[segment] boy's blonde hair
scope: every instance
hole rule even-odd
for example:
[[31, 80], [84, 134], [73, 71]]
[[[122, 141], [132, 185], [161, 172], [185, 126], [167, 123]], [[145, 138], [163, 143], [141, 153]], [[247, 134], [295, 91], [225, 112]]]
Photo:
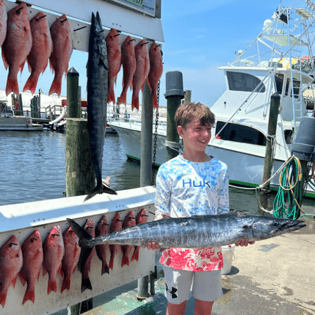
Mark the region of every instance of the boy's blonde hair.
[[215, 116], [211, 111], [208, 106], [205, 105], [199, 102], [197, 103], [192, 102], [184, 104], [183, 104], [179, 106], [175, 114], [174, 121], [175, 119], [176, 126], [181, 126], [185, 129], [186, 125], [195, 119], [200, 119], [202, 125], [214, 125], [215, 121]]

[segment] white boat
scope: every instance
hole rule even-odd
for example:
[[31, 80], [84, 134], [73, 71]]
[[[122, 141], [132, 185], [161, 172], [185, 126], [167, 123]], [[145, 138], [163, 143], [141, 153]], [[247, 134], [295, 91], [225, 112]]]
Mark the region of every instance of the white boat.
[[[315, 58], [312, 53], [312, 46], [314, 38], [315, 16], [314, 10], [315, 6], [312, 2], [307, 0], [306, 7], [297, 9], [281, 7], [273, 14], [272, 18], [262, 22], [262, 31], [245, 50], [238, 52], [235, 60], [226, 66], [218, 68], [224, 71], [226, 82], [226, 90], [223, 94], [211, 107], [216, 116], [216, 129], [207, 147], [207, 153], [214, 156], [227, 164], [229, 169], [230, 182], [238, 185], [255, 187], [262, 184], [265, 153], [268, 134], [268, 123], [271, 95], [277, 92], [280, 96], [280, 108], [275, 139], [275, 144], [273, 172], [277, 170], [291, 155], [292, 142], [296, 134], [302, 117], [312, 115], [312, 111], [308, 110], [306, 104], [315, 103], [312, 95], [306, 98], [302, 92], [306, 89], [310, 89], [314, 80], [313, 66], [315, 62]], [[123, 148], [128, 158], [140, 160], [140, 137], [141, 125], [135, 122], [117, 121], [108, 122], [119, 134]], [[166, 133], [166, 127], [160, 124], [158, 129], [157, 144], [157, 151], [155, 164], [159, 165], [166, 161], [165, 145]], [[279, 187], [279, 175], [272, 178], [271, 187]]]
[[1, 116], [0, 119], [0, 131], [42, 131], [43, 129], [43, 125], [39, 124], [32, 123], [32, 117], [18, 116]]

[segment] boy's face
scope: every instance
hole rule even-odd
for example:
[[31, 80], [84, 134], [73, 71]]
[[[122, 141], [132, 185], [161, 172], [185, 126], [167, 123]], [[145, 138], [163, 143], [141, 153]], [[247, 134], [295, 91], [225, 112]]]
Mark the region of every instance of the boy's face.
[[179, 136], [181, 136], [183, 140], [184, 144], [185, 150], [188, 149], [194, 151], [205, 151], [206, 147], [210, 140], [211, 136], [211, 129], [215, 126], [209, 124], [203, 125], [201, 124], [200, 119], [197, 119], [197, 118], [192, 121], [185, 126], [187, 127], [178, 126], [177, 129]]

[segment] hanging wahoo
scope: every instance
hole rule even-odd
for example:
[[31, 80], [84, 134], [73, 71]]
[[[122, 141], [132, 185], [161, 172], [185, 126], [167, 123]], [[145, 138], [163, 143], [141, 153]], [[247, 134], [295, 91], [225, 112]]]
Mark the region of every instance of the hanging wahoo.
[[132, 109], [136, 108], [137, 109], [139, 110], [139, 95], [140, 89], [143, 90], [145, 82], [148, 76], [150, 69], [150, 63], [148, 50], [147, 45], [149, 43], [144, 40], [142, 40], [136, 45], [135, 49], [136, 61], [136, 70], [133, 79], [133, 86], [132, 105]]
[[152, 92], [153, 103], [153, 107], [158, 108], [157, 93], [157, 92], [159, 81], [162, 75], [163, 71], [162, 54], [159, 48], [160, 45], [154, 42], [153, 42], [150, 49], [149, 53], [150, 61], [150, 71], [148, 77], [148, 85]]
[[71, 34], [70, 26], [67, 18], [65, 14], [64, 14], [54, 22], [51, 26], [50, 30], [53, 43], [53, 49], [50, 58], [50, 66], [53, 72], [55, 72], [55, 76], [49, 91], [49, 95], [56, 93], [59, 97], [61, 93], [61, 88], [62, 78], [63, 74], [67, 75], [69, 61], [71, 57], [73, 49], [72, 45]]
[[108, 98], [107, 103], [113, 102], [115, 105], [115, 99], [114, 86], [116, 82], [117, 76], [121, 66], [121, 50], [119, 38], [119, 34], [116, 29], [112, 29], [109, 33], [106, 38], [107, 51], [108, 57]]
[[32, 45], [32, 38], [31, 33], [29, 12], [27, 7], [25, 3], [22, 3], [8, 11], [7, 30], [7, 35], [2, 47], [2, 54], [4, 65], [6, 69], [9, 67], [9, 72], [7, 80], [6, 91], [6, 95], [12, 92], [18, 95], [19, 91], [17, 76], [19, 70], [23, 71], [24, 65], [27, 57], [30, 52]]
[[136, 59], [135, 54], [134, 39], [133, 39], [129, 36], [128, 36], [122, 45], [121, 50], [121, 61], [123, 68], [123, 89], [119, 98], [118, 105], [127, 104], [126, 96], [128, 88], [132, 89], [133, 83], [133, 76], [135, 72], [136, 68]]
[[116, 194], [116, 192], [108, 187], [102, 180], [102, 166], [105, 132], [107, 105], [108, 81], [108, 69], [107, 50], [100, 17], [97, 11], [96, 16], [92, 12], [92, 21], [89, 42], [89, 53], [87, 69], [87, 74], [88, 78], [87, 85], [87, 101], [89, 141], [91, 150], [93, 164], [97, 182], [97, 185], [91, 193], [86, 197], [84, 201], [89, 199], [99, 193], [100, 194], [104, 192], [111, 194]]
[[44, 72], [47, 66], [49, 58], [51, 54], [52, 50], [52, 41], [49, 26], [46, 17], [44, 13], [40, 11], [31, 19], [30, 23], [32, 35], [32, 47], [30, 53], [27, 58], [28, 63], [31, 74], [26, 83], [24, 87], [23, 92], [29, 90], [34, 93], [37, 85], [38, 79], [40, 74]]

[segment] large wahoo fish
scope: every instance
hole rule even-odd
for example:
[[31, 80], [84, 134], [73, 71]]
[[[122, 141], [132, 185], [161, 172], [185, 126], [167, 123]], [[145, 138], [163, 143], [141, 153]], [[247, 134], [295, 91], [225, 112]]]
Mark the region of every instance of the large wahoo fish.
[[132, 245], [138, 246], [145, 245], [149, 242], [153, 241], [159, 244], [161, 248], [168, 248], [172, 247], [181, 248], [204, 248], [216, 246], [228, 245], [239, 241], [246, 238], [250, 241], [256, 241], [273, 237], [278, 235], [297, 230], [305, 226], [304, 221], [276, 218], [271, 216], [248, 215], [240, 213], [227, 213], [229, 214], [196, 216], [184, 218], [169, 218], [150, 222], [130, 227], [102, 236], [93, 238], [74, 221], [70, 219], [66, 219], [80, 239], [80, 245], [86, 247], [92, 247], [96, 245], [107, 244]]
[[105, 192], [111, 194], [116, 194], [116, 192], [111, 189], [102, 180], [102, 167], [105, 132], [107, 105], [108, 83], [108, 69], [107, 50], [100, 17], [98, 11], [96, 16], [92, 12], [92, 20], [89, 41], [89, 54], [87, 71], [88, 73], [87, 92], [88, 104], [87, 108], [88, 114], [88, 122], [89, 140], [92, 156], [93, 164], [97, 181], [97, 185], [94, 189], [85, 199], [86, 200], [90, 199], [96, 194]]

